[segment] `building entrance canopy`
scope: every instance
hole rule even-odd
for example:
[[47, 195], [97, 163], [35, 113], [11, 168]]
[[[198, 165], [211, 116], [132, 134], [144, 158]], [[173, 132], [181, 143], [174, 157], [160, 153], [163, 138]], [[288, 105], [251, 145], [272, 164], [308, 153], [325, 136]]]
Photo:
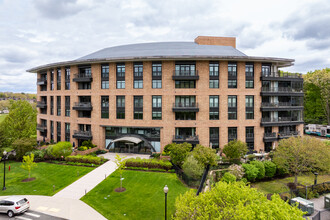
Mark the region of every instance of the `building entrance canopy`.
[[120, 142], [131, 142], [135, 144], [138, 144], [144, 140], [139, 139], [141, 138], [133, 137], [129, 137], [125, 136], [127, 137], [121, 137], [116, 139], [111, 142], [111, 143]]

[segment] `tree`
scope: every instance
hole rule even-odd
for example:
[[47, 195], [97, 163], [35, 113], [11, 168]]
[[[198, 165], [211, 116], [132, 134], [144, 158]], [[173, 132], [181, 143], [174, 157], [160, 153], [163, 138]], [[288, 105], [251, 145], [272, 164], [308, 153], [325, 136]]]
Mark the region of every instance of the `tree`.
[[221, 179], [221, 181], [228, 183], [234, 182], [236, 181], [236, 177], [232, 174], [228, 172], [226, 172]]
[[188, 154], [191, 150], [192, 149], [192, 145], [188, 143], [177, 144], [173, 143], [167, 147], [167, 152], [170, 155], [172, 163], [180, 167], [182, 167], [184, 161]]
[[31, 136], [36, 134], [36, 130], [37, 110], [30, 103], [26, 101], [19, 100], [11, 103], [10, 112], [8, 115], [0, 125], [0, 129], [5, 137], [5, 141], [4, 146], [8, 147], [16, 140], [22, 138], [27, 138]]
[[260, 161], [251, 161], [250, 163], [255, 166], [258, 170], [257, 179], [263, 179], [265, 176], [265, 169], [264, 164]]
[[309, 137], [291, 137], [291, 138], [280, 140], [279, 144], [274, 153], [273, 163], [274, 162], [278, 168], [282, 168], [286, 169], [291, 173], [295, 175], [295, 179], [294, 183], [297, 184], [298, 183], [297, 178], [300, 173], [309, 171], [313, 171], [317, 170], [326, 171], [330, 170], [330, 148], [326, 146], [324, 142], [318, 139]]
[[22, 138], [15, 140], [12, 144], [13, 149], [16, 151], [16, 159], [20, 161], [27, 152], [35, 150], [37, 143], [35, 138], [29, 138], [25, 137], [23, 138]]
[[126, 161], [124, 160], [126, 157], [127, 156], [120, 157], [120, 155], [116, 154], [115, 159], [116, 159], [115, 162], [117, 166], [117, 169], [120, 175], [120, 188], [122, 191], [122, 175], [123, 171], [125, 168]]
[[242, 166], [244, 169], [245, 175], [247, 179], [248, 180], [252, 182], [254, 182], [258, 175], [259, 171], [257, 167], [252, 164], [242, 164]]
[[182, 167], [185, 174], [194, 179], [197, 179], [201, 177], [203, 173], [203, 165], [198, 162], [194, 157], [195, 156], [189, 155], [184, 162]]
[[[305, 75], [304, 80], [305, 104], [304, 102], [305, 111], [305, 115], [308, 120], [316, 119], [317, 120], [324, 120], [322, 121], [330, 125], [330, 68], [326, 68], [321, 70], [316, 70], [313, 72], [309, 72]], [[322, 108], [322, 114], [321, 110]]]
[[191, 153], [196, 160], [204, 167], [208, 166], [206, 165], [216, 166], [217, 164], [217, 159], [216, 150], [209, 147], [206, 147], [198, 144], [193, 150]]
[[177, 198], [175, 203], [176, 211], [175, 215], [173, 219], [178, 220], [189, 219], [193, 220], [197, 219], [201, 220], [202, 219], [208, 220], [209, 219], [231, 219], [235, 220], [248, 219], [274, 219], [303, 220], [303, 212], [296, 207], [291, 206], [280, 198], [278, 194], [273, 195], [269, 201], [263, 193], [256, 191], [258, 190], [245, 185], [242, 181], [227, 183], [220, 181], [209, 191], [200, 194], [197, 197], [192, 189]]
[[29, 172], [29, 177], [30, 179], [30, 174], [32, 169], [38, 165], [34, 162], [34, 155], [33, 153], [29, 154], [31, 155], [23, 156], [23, 159], [21, 167]]
[[228, 158], [231, 160], [235, 160], [239, 159], [245, 155], [248, 151], [248, 149], [246, 143], [243, 142], [238, 140], [235, 140], [231, 141], [227, 144], [224, 147], [223, 152], [226, 156]]

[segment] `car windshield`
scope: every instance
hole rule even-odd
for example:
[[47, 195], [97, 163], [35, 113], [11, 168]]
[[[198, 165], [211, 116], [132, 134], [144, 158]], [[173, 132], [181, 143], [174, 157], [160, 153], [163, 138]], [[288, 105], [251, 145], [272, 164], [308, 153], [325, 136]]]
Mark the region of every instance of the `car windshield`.
[[27, 199], [25, 198], [17, 202], [17, 205], [22, 205], [27, 202]]

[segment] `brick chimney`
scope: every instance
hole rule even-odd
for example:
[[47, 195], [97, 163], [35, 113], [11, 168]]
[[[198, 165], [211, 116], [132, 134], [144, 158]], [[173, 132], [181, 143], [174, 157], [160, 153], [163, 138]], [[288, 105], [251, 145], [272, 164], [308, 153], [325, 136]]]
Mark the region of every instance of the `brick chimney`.
[[220, 37], [202, 36], [197, 36], [199, 37], [195, 38], [194, 42], [200, 45], [214, 45], [227, 46], [231, 46], [235, 48], [236, 48], [236, 38], [234, 37]]

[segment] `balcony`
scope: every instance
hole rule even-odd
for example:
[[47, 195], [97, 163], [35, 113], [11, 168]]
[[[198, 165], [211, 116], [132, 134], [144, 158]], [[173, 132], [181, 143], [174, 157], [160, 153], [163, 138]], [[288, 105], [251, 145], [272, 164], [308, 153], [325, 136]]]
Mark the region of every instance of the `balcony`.
[[198, 135], [193, 136], [185, 135], [175, 135], [174, 134], [172, 142], [173, 141], [175, 143], [182, 143], [186, 142], [192, 144], [199, 144], [199, 139]]
[[82, 131], [78, 130], [80, 131], [75, 130], [73, 136], [73, 138], [85, 140], [92, 140], [92, 135], [91, 131]]
[[298, 131], [293, 131], [289, 132], [279, 132], [278, 134], [278, 138], [281, 139], [285, 138], [294, 137], [300, 136], [300, 132]]
[[36, 107], [41, 108], [46, 108], [47, 107], [47, 103], [44, 101], [37, 101]]
[[302, 88], [298, 88], [284, 87], [280, 87], [270, 88], [262, 87], [261, 91], [261, 95], [276, 96], [302, 96], [304, 95], [303, 90]]
[[173, 73], [172, 79], [175, 80], [197, 80], [199, 79], [198, 70], [191, 70], [187, 71], [179, 70], [174, 70]]
[[262, 71], [261, 76], [261, 80], [281, 81], [303, 81], [303, 79], [302, 74], [296, 73], [283, 73], [279, 72], [263, 73]]
[[263, 102], [262, 104], [261, 102], [261, 110], [264, 111], [272, 111], [289, 110], [302, 110], [304, 108], [302, 103], [298, 103], [284, 102], [271, 103], [267, 102]]
[[92, 111], [93, 108], [91, 102], [75, 102], [73, 108], [73, 110], [84, 111]]
[[270, 142], [277, 141], [278, 137], [277, 139], [277, 135], [276, 132], [271, 132], [273, 133], [264, 133], [264, 137], [263, 138], [264, 142]]
[[172, 107], [173, 112], [199, 112], [199, 110], [198, 103], [193, 102], [191, 103], [173, 103], [173, 109]]
[[90, 73], [77, 73], [79, 74], [74, 74], [73, 81], [76, 82], [92, 82], [92, 74]]
[[273, 126], [288, 125], [292, 125], [303, 124], [304, 122], [300, 119], [297, 117], [279, 117], [277, 118], [262, 118], [261, 122], [261, 126]]
[[36, 129], [41, 132], [43, 132], [47, 131], [47, 125], [41, 124], [37, 124], [37, 125]]
[[42, 86], [47, 85], [47, 79], [45, 78], [38, 78], [37, 81], [37, 85], [38, 85]]

